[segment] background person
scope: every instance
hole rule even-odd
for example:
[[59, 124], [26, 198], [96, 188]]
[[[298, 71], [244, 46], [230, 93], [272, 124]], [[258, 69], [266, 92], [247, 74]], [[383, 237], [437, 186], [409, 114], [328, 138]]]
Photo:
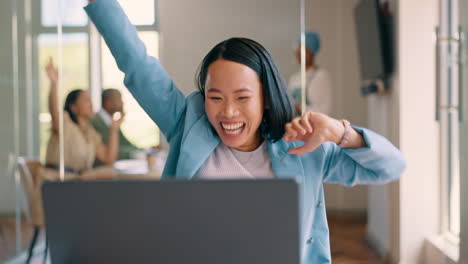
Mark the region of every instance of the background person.
[[[100, 134], [105, 145], [109, 142], [110, 132], [110, 128], [113, 120], [114, 114], [118, 113], [123, 114], [123, 105], [122, 96], [119, 90], [115, 89], [105, 89], [102, 93], [101, 100], [102, 104], [102, 108], [95, 116], [91, 121], [91, 123], [96, 131]], [[118, 130], [119, 146], [118, 155], [117, 159], [119, 160], [132, 158], [132, 153], [139, 151], [145, 151], [141, 149], [134, 145], [126, 138], [121, 129]]]
[[[92, 126], [90, 121], [94, 116], [91, 99], [89, 93], [83, 90], [73, 90], [67, 96], [65, 102], [63, 116], [64, 147], [63, 151], [65, 171], [65, 178], [70, 179], [74, 178], [85, 179], [105, 179], [114, 177], [114, 172], [112, 168], [106, 168], [92, 169], [93, 164], [96, 159], [108, 166], [112, 166], [117, 157], [119, 140], [118, 135], [119, 128], [123, 120], [123, 114], [119, 120], [113, 120], [109, 129], [109, 140], [108, 144], [103, 144], [101, 137]], [[59, 180], [59, 174], [60, 149], [59, 142], [59, 114], [57, 100], [57, 87], [58, 75], [51, 59], [46, 67], [47, 74], [50, 82], [49, 103], [49, 109], [51, 116], [52, 125], [51, 130], [51, 136], [48, 143], [44, 168], [42, 173], [42, 177], [49, 180]]]
[[[329, 115], [333, 114], [333, 101], [332, 99], [333, 89], [329, 74], [324, 68], [317, 66], [316, 59], [321, 47], [321, 43], [319, 34], [313, 31], [305, 32], [305, 49], [306, 79], [305, 85], [306, 93], [306, 110], [310, 111], [319, 112]], [[301, 112], [301, 100], [302, 96], [301, 85], [301, 73], [300, 71], [293, 74], [290, 79], [288, 85], [293, 97], [296, 111], [300, 114]], [[300, 47], [301, 39], [299, 34], [296, 40], [295, 54], [296, 60], [300, 65], [301, 62], [301, 49]]]

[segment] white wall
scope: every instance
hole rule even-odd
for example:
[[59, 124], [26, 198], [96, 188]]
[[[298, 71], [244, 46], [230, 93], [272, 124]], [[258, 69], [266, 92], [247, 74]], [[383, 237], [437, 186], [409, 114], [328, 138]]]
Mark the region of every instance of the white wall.
[[359, 60], [353, 10], [358, 0], [349, 0], [345, 1], [337, 0], [311, 0], [306, 2], [306, 29], [316, 30], [320, 34], [322, 47], [317, 58], [318, 64], [330, 72], [334, 87], [334, 115], [340, 118], [348, 118], [352, 122], [358, 125], [367, 125], [367, 108], [366, 99], [360, 95], [360, 81]]
[[352, 201], [362, 201], [361, 208], [368, 204], [368, 233], [371, 240], [382, 254], [389, 254], [392, 259], [402, 261], [401, 263], [418, 263], [421, 257], [424, 238], [436, 232], [438, 216], [434, 208], [438, 206], [437, 195], [437, 156], [438, 128], [434, 120], [435, 66], [432, 32], [437, 21], [437, 1], [395, 0], [391, 2], [395, 16], [396, 52], [395, 73], [392, 79], [391, 89], [383, 96], [370, 96], [363, 99], [359, 94], [359, 70], [353, 16], [352, 11], [358, 0], [347, 1], [333, 0], [326, 1], [311, 0], [306, 3], [307, 28], [317, 29], [322, 35], [323, 49], [318, 58], [320, 65], [328, 69], [334, 79], [337, 108], [335, 113], [337, 117], [347, 117], [353, 122], [367, 126], [389, 138], [396, 146], [400, 147], [408, 161], [408, 168], [400, 182], [382, 186], [370, 186], [367, 192], [342, 189], [336, 186], [327, 186], [327, 207], [333, 209], [359, 208]]
[[[379, 186], [370, 186], [368, 194], [368, 235], [374, 246], [379, 252], [383, 256], [387, 255], [391, 248], [391, 238], [392, 234], [399, 234], [393, 225], [400, 220], [393, 214], [398, 214], [398, 210], [392, 211], [393, 203], [398, 202], [398, 197], [391, 194], [394, 185], [398, 186], [398, 182], [385, 185]], [[391, 140], [394, 144], [398, 146], [398, 134], [390, 129], [399, 127], [395, 122], [398, 118], [398, 102], [398, 91], [395, 85], [384, 95], [371, 95], [368, 99], [368, 110], [369, 128], [377, 132]]]
[[398, 2], [399, 23], [398, 28], [399, 63], [400, 119], [400, 146], [408, 161], [408, 167], [400, 182], [400, 263], [418, 263], [421, 259], [421, 248], [425, 238], [434, 234], [438, 231], [438, 221], [439, 215], [437, 209], [439, 205], [438, 192], [439, 184], [438, 151], [437, 147], [438, 137], [438, 126], [434, 119], [435, 107], [435, 62], [434, 29], [438, 21], [438, 0], [432, 0], [428, 1], [407, 0]]
[[158, 7], [161, 29], [161, 61], [180, 89], [187, 94], [195, 90], [194, 77], [197, 69], [203, 58], [214, 45], [230, 37], [245, 37], [254, 39], [266, 47], [272, 55], [286, 79], [296, 70], [292, 47], [296, 36], [300, 30], [299, 17], [300, 13], [299, 0], [288, 1], [278, 0], [258, 0], [254, 1], [246, 0], [205, 0], [193, 1], [171, 0], [159, 0]]
[[[393, 183], [381, 186], [370, 186], [368, 196], [368, 227], [367, 231], [369, 240], [382, 256], [389, 257], [391, 251], [395, 248], [395, 255], [398, 256], [399, 240], [399, 201], [398, 197], [399, 193], [399, 182]], [[395, 38], [394, 43], [394, 73], [390, 81], [390, 86], [384, 95], [372, 95], [367, 98], [368, 106], [367, 117], [368, 115], [368, 127], [379, 133], [387, 138], [399, 148], [399, 111], [400, 104], [399, 100], [398, 63], [398, 34], [397, 21], [398, 19], [395, 1], [390, 1], [391, 5], [390, 8], [395, 22], [394, 29]]]
[[[407, 159], [408, 167], [406, 171], [399, 182], [383, 187], [371, 187], [369, 195], [370, 201], [368, 231], [371, 238], [379, 248], [381, 252], [387, 252], [394, 263], [422, 263], [424, 239], [437, 233], [438, 221], [438, 158], [437, 154], [438, 130], [437, 124], [434, 119], [435, 85], [435, 49], [433, 39], [433, 31], [437, 21], [437, 0], [425, 1], [406, 1], [391, 1], [396, 17], [396, 68], [390, 92], [384, 96], [369, 98], [369, 126], [390, 138], [400, 148]], [[380, 193], [386, 193], [383, 197]]]
[[437, 233], [438, 219], [438, 158], [437, 154], [438, 130], [437, 124], [434, 119], [435, 83], [435, 50], [432, 33], [437, 22], [437, 0], [425, 1], [408, 1], [392, 1], [396, 17], [396, 68], [390, 92], [384, 96], [369, 98], [369, 126], [385, 135], [400, 147], [408, 162], [408, 168], [399, 182], [383, 187], [371, 187], [369, 195], [370, 201], [368, 231], [371, 238], [382, 252], [388, 253], [394, 262], [414, 264], [422, 262], [424, 239]]
[[[308, 0], [305, 5], [306, 13], [306, 30], [315, 30], [320, 34], [322, 47], [317, 57], [317, 64], [329, 71], [333, 84], [333, 98], [334, 108], [333, 115], [337, 118], [343, 118], [348, 119], [351, 123], [362, 126], [367, 126], [367, 106], [366, 99], [360, 95], [360, 80], [358, 52], [353, 13], [353, 9], [358, 1], [354, 0], [340, 1], [342, 0]], [[365, 212], [367, 208], [367, 186], [358, 186], [351, 188], [344, 187], [340, 185], [331, 185], [325, 184], [325, 196], [328, 210], [344, 212]]]

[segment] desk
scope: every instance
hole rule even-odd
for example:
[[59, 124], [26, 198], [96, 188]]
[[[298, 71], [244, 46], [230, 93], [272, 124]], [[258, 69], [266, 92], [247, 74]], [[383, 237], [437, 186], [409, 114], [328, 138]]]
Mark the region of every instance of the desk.
[[128, 160], [120, 160], [114, 163], [114, 167], [117, 172], [117, 179], [140, 179], [159, 180], [162, 174], [162, 170], [154, 170], [148, 171], [148, 164], [146, 160], [136, 159], [130, 159]]

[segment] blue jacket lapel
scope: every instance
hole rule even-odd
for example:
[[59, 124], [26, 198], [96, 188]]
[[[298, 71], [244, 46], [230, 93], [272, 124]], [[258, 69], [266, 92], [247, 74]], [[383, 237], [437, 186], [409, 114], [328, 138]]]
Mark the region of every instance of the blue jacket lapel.
[[206, 115], [204, 115], [194, 124], [182, 142], [181, 146], [180, 155], [178, 161], [176, 176], [177, 179], [191, 179], [194, 175], [220, 142], [220, 139], [212, 129]]
[[292, 143], [288, 143], [282, 139], [274, 143], [269, 142], [268, 147], [269, 152], [273, 170], [275, 175], [278, 179], [293, 179], [300, 180], [302, 175], [304, 174], [302, 163], [300, 156], [286, 153], [292, 148], [296, 146]]

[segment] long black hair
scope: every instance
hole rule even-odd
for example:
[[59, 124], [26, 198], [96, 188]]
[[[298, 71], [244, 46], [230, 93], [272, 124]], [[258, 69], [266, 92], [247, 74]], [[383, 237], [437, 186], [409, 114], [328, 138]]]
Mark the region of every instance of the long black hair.
[[196, 76], [196, 80], [199, 91], [204, 95], [205, 91], [205, 84], [209, 66], [218, 59], [223, 59], [243, 64], [256, 72], [262, 85], [266, 109], [264, 111], [262, 123], [259, 128], [262, 135], [267, 139], [275, 141], [281, 139], [285, 132], [285, 124], [292, 120], [294, 113], [293, 103], [284, 80], [279, 70], [268, 51], [260, 44], [250, 39], [244, 38], [231, 38], [217, 44], [205, 57], [200, 65]]
[[75, 89], [68, 94], [65, 101], [64, 109], [68, 114], [73, 122], [77, 124], [78, 124], [78, 122], [76, 114], [71, 110], [71, 106], [75, 104], [77, 104], [76, 103], [81, 92], [83, 92], [83, 90], [79, 89]]

